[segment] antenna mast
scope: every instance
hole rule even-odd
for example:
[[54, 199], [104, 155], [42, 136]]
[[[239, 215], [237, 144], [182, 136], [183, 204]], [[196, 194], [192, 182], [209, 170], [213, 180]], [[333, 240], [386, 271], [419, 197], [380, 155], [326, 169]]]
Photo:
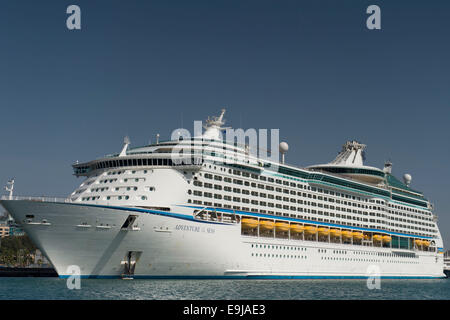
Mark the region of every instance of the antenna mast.
[[13, 178], [11, 179], [7, 182], [7, 186], [5, 186], [5, 189], [8, 193], [9, 191], [9, 200], [12, 200], [13, 196], [13, 194], [15, 179]]
[[128, 147], [130, 143], [130, 140], [128, 136], [127, 136], [125, 137], [124, 138], [124, 145], [122, 150], [119, 155], [119, 157], [127, 156], [126, 155], [126, 154]]

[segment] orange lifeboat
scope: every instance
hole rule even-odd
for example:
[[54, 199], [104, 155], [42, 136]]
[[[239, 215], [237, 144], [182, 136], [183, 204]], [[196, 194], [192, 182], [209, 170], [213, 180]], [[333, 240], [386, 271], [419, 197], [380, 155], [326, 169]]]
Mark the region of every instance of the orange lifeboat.
[[309, 234], [316, 234], [317, 232], [317, 227], [312, 226], [309, 226], [305, 227], [305, 232]]
[[275, 225], [277, 231], [288, 231], [290, 227], [289, 228], [289, 223], [281, 222], [276, 222]]
[[329, 229], [327, 228], [321, 227], [317, 229], [317, 230], [319, 234], [319, 235], [323, 236], [327, 236], [329, 233]]
[[345, 238], [352, 238], [352, 232], [350, 231], [342, 231], [342, 236]]
[[241, 222], [243, 227], [248, 228], [256, 228], [258, 225], [259, 224], [257, 219], [249, 218], [242, 218], [242, 220]]
[[290, 226], [291, 232], [298, 233], [303, 233], [303, 232], [305, 228], [303, 225], [295, 224], [291, 224]]
[[260, 220], [259, 224], [260, 228], [260, 229], [267, 230], [272, 230], [274, 229], [275, 223], [273, 221], [269, 220]]
[[382, 241], [382, 236], [380, 235], [374, 235], [373, 238], [374, 241]]
[[330, 229], [330, 234], [335, 237], [340, 237], [342, 233], [340, 230], [336, 229]]
[[362, 232], [352, 232], [352, 235], [354, 239], [358, 239], [359, 240], [363, 239], [364, 236]]

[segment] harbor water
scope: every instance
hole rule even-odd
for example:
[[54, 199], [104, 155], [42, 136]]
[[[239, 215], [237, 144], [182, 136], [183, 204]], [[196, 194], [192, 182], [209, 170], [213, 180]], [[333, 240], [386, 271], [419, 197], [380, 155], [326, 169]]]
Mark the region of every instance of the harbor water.
[[80, 289], [68, 289], [67, 280], [56, 278], [0, 278], [0, 300], [90, 300], [94, 299], [109, 300], [213, 300], [325, 300], [332, 299], [359, 300], [363, 299], [380, 300], [430, 300], [450, 299], [450, 280], [444, 279], [422, 280], [399, 280], [381, 279], [379, 289], [368, 289], [367, 280], [205, 280], [156, 280], [82, 279], [80, 283]]

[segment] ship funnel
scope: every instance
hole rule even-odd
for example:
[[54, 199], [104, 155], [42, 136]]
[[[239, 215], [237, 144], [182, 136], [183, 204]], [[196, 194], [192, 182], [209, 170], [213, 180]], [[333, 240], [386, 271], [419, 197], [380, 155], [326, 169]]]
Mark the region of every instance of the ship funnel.
[[352, 141], [347, 141], [343, 146], [341, 152], [337, 156], [331, 163], [335, 165], [354, 166], [352, 167], [362, 166], [365, 159], [364, 149], [366, 148], [366, 145], [360, 143], [354, 140]]

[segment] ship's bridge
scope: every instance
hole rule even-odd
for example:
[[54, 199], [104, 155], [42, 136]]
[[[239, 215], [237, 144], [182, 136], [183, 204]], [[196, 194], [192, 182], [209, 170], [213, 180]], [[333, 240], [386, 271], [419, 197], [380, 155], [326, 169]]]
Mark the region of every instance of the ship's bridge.
[[385, 180], [385, 172], [378, 168], [364, 165], [363, 162], [365, 157], [364, 152], [366, 145], [360, 143], [356, 141], [347, 141], [343, 146], [341, 151], [338, 155], [335, 160], [327, 164], [314, 165], [307, 167], [309, 170], [318, 171], [341, 175], [349, 178], [367, 183], [378, 184]]
[[[225, 111], [223, 108], [219, 117], [214, 117], [206, 119], [205, 131], [203, 134], [190, 138], [166, 141], [160, 142], [158, 138], [156, 144], [148, 145], [129, 149], [130, 142], [129, 138], [125, 137], [122, 151], [119, 153], [107, 155], [105, 157], [84, 163], [78, 163], [73, 164], [74, 172], [75, 176], [88, 176], [92, 175], [94, 171], [124, 167], [155, 166], [172, 167], [177, 166], [178, 169], [199, 169], [207, 156], [215, 157], [221, 155], [226, 162], [245, 161], [249, 163], [247, 157], [249, 153], [248, 146], [242, 146], [234, 142], [232, 143], [222, 140], [221, 131], [227, 128], [222, 127], [225, 122], [223, 118]], [[256, 164], [257, 160], [253, 159]]]

